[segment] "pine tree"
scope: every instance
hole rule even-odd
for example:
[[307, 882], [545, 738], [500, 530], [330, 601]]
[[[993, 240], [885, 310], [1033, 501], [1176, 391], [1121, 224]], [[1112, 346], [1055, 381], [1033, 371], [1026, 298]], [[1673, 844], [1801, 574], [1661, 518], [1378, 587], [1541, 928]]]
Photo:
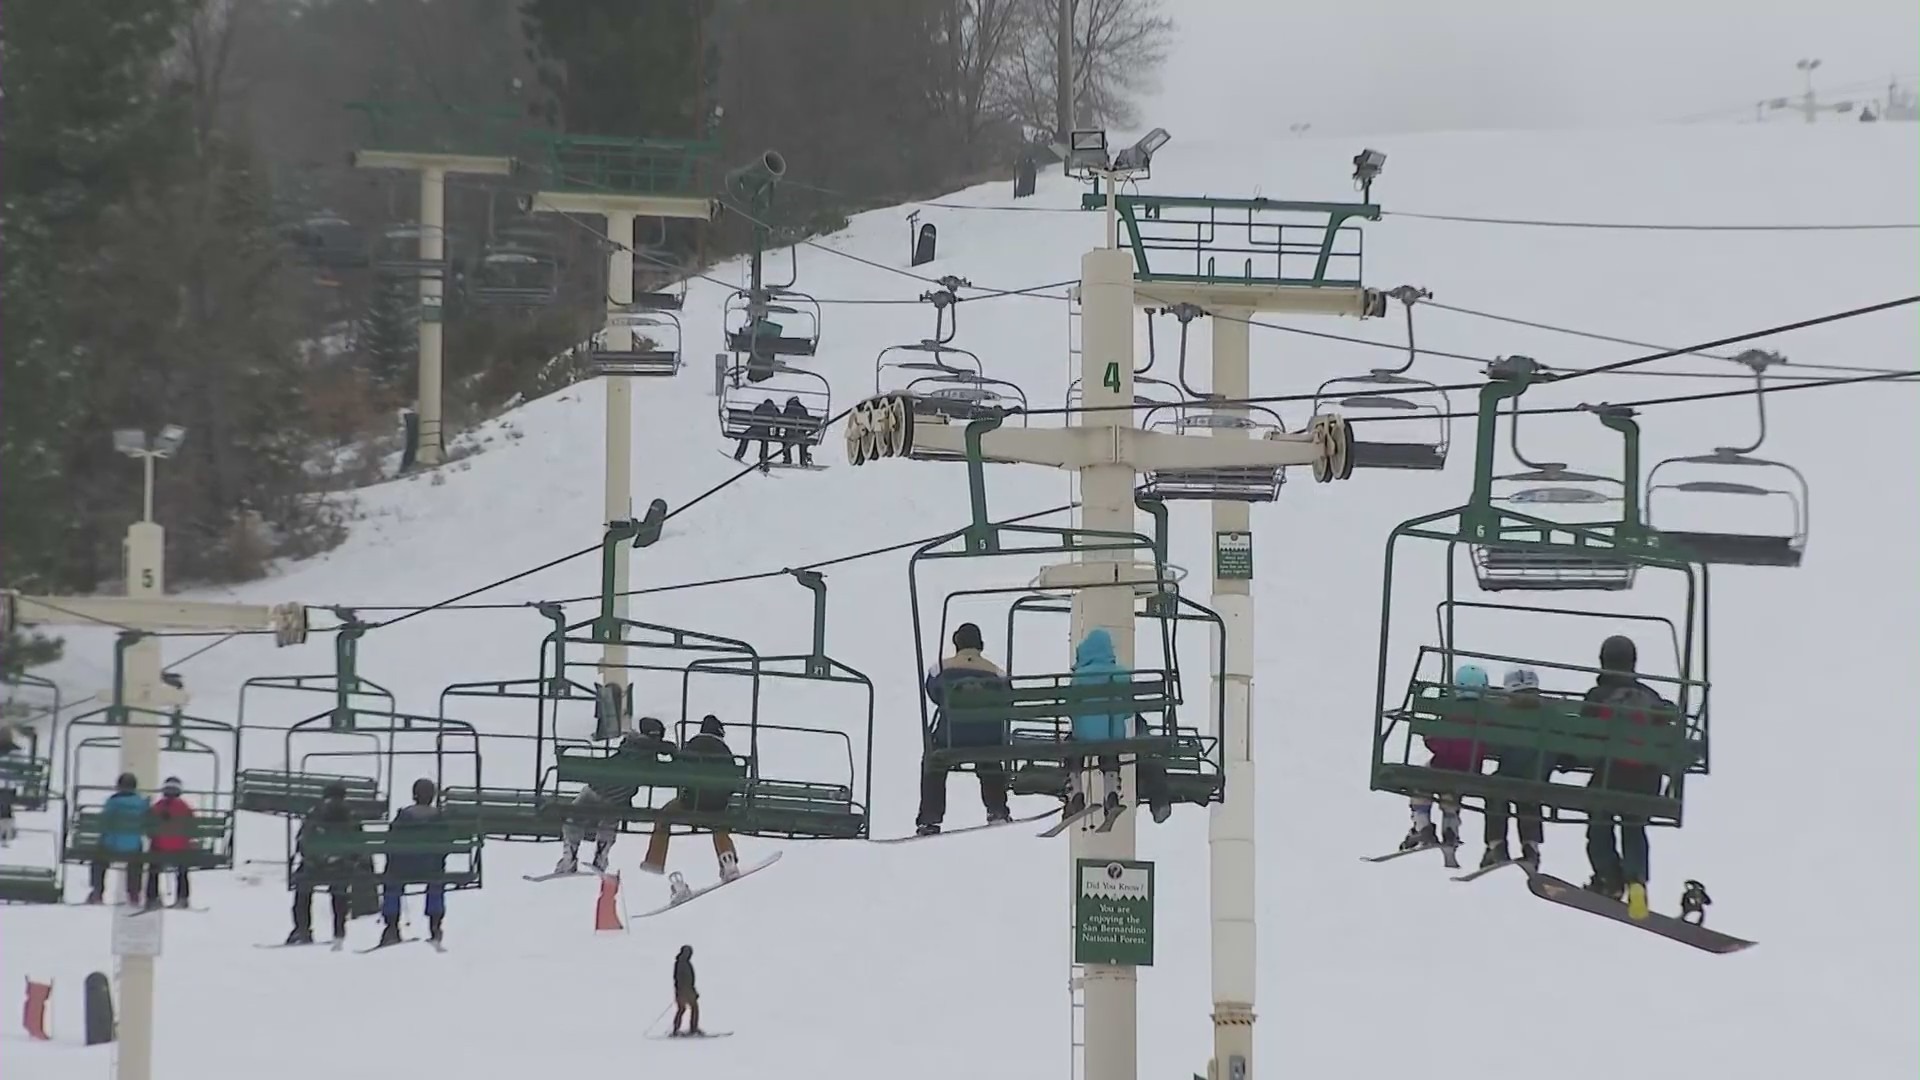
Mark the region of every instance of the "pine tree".
[[365, 369], [377, 385], [400, 400], [410, 400], [413, 395], [416, 375], [418, 328], [413, 308], [404, 292], [412, 283], [376, 282], [365, 312], [357, 328], [357, 350]]

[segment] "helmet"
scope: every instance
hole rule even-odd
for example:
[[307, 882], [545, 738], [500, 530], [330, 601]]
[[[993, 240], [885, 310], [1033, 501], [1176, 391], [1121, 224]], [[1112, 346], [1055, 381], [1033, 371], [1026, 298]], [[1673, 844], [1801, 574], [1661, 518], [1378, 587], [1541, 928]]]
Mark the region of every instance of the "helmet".
[[116, 789], [123, 791], [132, 791], [137, 789], [138, 785], [137, 777], [131, 772], [122, 772], [116, 780]]
[[339, 781], [330, 781], [323, 789], [323, 799], [334, 801], [344, 800], [347, 796], [347, 789], [345, 784]]
[[708, 714], [703, 717], [699, 730], [701, 734], [724, 738], [725, 728], [721, 721], [714, 714]]
[[643, 738], [654, 739], [664, 739], [666, 732], [665, 726], [660, 719], [650, 716], [642, 716], [637, 723], [637, 735]]
[[178, 777], [170, 776], [165, 779], [162, 787], [163, 793], [173, 796], [179, 795], [183, 788], [182, 782]]
[[1454, 684], [1461, 698], [1473, 699], [1480, 696], [1480, 692], [1489, 686], [1490, 680], [1485, 670], [1477, 664], [1463, 664], [1455, 671]]
[[412, 794], [417, 804], [431, 804], [435, 799], [437, 792], [437, 787], [433, 780], [425, 778], [415, 780], [412, 786]]
[[1537, 691], [1540, 685], [1539, 678], [1536, 672], [1530, 668], [1520, 667], [1515, 667], [1508, 670], [1503, 677], [1503, 686], [1510, 691]]

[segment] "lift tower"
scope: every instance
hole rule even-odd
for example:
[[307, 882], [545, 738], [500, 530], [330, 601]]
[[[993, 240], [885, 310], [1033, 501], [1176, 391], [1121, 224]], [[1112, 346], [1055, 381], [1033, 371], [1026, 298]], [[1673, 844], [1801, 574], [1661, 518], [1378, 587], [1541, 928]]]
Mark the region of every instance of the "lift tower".
[[[635, 300], [634, 222], [639, 217], [710, 221], [720, 212], [717, 197], [694, 193], [703, 186], [702, 165], [712, 156], [712, 144], [677, 140], [548, 134], [543, 153], [530, 159], [535, 189], [526, 207], [533, 212], [599, 216], [605, 218], [608, 256], [606, 322], [591, 352], [595, 372], [605, 380], [605, 468], [602, 525], [632, 518], [632, 379], [643, 376], [673, 376], [679, 367], [678, 352], [663, 366], [634, 351], [634, 328], [655, 305]], [[616, 715], [625, 723], [626, 647], [610, 644], [604, 646], [601, 685], [618, 686]], [[618, 544], [614, 550], [615, 616], [626, 618], [629, 548]]]
[[[1082, 256], [1080, 376], [1084, 408], [1065, 429], [1002, 426], [978, 436], [985, 461], [1049, 465], [1078, 472], [1082, 529], [1133, 534], [1137, 475], [1174, 479], [1186, 497], [1211, 500], [1216, 538], [1213, 599], [1227, 633], [1225, 670], [1214, 672], [1213, 693], [1224, 695], [1225, 801], [1212, 809], [1210, 833], [1216, 1080], [1251, 1080], [1255, 957], [1253, 746], [1250, 721], [1253, 671], [1252, 552], [1247, 491], [1276, 489], [1283, 468], [1307, 465], [1318, 482], [1347, 478], [1353, 466], [1349, 425], [1337, 414], [1321, 414], [1301, 433], [1248, 424], [1246, 406], [1221, 403], [1205, 431], [1140, 429], [1134, 420], [1134, 308], [1187, 303], [1215, 316], [1213, 396], [1244, 400], [1249, 390], [1248, 320], [1259, 311], [1363, 317], [1383, 314], [1386, 297], [1360, 284], [1359, 234], [1348, 219], [1376, 220], [1380, 210], [1369, 203], [1293, 202], [1119, 195], [1115, 183], [1143, 178], [1165, 133], [1159, 131], [1109, 159], [1101, 132], [1074, 132], [1067, 163], [1070, 171], [1105, 185], [1084, 198], [1085, 209], [1106, 209], [1108, 247]], [[1096, 627], [1108, 630], [1121, 665], [1133, 665], [1135, 590], [1157, 584], [1157, 569], [1123, 552], [1088, 551], [1075, 563], [1042, 569], [1039, 586], [1075, 587], [1072, 614], [1075, 641]], [[1137, 1080], [1137, 981], [1134, 967], [1088, 964], [1076, 981], [1084, 997], [1085, 1080]], [[861, 455], [951, 461], [965, 457], [964, 427], [914, 418], [909, 425], [885, 398], [857, 406], [849, 422], [872, 429]], [[1136, 851], [1135, 768], [1123, 769], [1121, 798], [1130, 809], [1104, 834], [1087, 825], [1072, 831], [1069, 871], [1082, 859], [1128, 861]], [[1245, 477], [1265, 472], [1267, 485], [1248, 484]], [[866, 434], [850, 430], [850, 446]]]
[[431, 466], [444, 461], [442, 389], [443, 310], [449, 254], [446, 249], [445, 187], [448, 174], [510, 176], [524, 119], [511, 109], [470, 109], [443, 105], [369, 101], [349, 103], [348, 108], [364, 115], [369, 131], [362, 148], [353, 151], [352, 164], [358, 168], [414, 172], [420, 178], [416, 260], [391, 264], [416, 278], [418, 293], [418, 463]]

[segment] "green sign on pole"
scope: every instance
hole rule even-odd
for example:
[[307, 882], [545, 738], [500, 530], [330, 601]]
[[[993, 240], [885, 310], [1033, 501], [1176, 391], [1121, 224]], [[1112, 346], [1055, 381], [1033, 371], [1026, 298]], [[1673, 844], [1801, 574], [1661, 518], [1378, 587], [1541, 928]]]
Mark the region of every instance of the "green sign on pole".
[[1221, 531], [1215, 533], [1215, 578], [1225, 580], [1250, 580], [1253, 576], [1253, 542], [1252, 533], [1244, 531]]
[[1151, 967], [1153, 960], [1154, 864], [1148, 861], [1079, 859], [1076, 863], [1074, 963]]

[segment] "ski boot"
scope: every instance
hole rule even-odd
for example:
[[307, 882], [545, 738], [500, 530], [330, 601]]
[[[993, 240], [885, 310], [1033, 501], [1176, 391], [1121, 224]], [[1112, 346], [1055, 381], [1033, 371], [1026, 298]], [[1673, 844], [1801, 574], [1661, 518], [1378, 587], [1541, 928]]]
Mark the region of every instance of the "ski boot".
[[669, 895], [670, 905], [678, 905], [692, 899], [692, 891], [678, 871], [669, 876]]
[[1625, 889], [1625, 897], [1629, 918], [1636, 920], [1644, 920], [1650, 912], [1645, 882], [1629, 882]]
[[1164, 802], [1156, 802], [1151, 805], [1151, 816], [1154, 824], [1162, 824], [1169, 818], [1172, 812], [1172, 803]]
[[554, 874], [572, 874], [578, 872], [578, 865], [577, 850], [568, 849], [557, 862], [554, 870]]
[[12, 816], [0, 820], [0, 846], [9, 846], [17, 836], [17, 827]]
[[287, 937], [284, 944], [288, 946], [298, 946], [314, 944], [314, 937], [311, 929], [301, 929], [295, 928]]
[[139, 904], [143, 912], [153, 912], [160, 911], [164, 905], [161, 897], [156, 895], [147, 897], [144, 902]]
[[429, 941], [436, 945], [442, 944], [444, 939], [443, 927], [444, 915], [429, 916]]
[[1520, 854], [1516, 861], [1530, 874], [1537, 874], [1540, 864], [1540, 853], [1539, 844], [1523, 841], [1521, 845]]
[[98, 906], [104, 903], [103, 891], [99, 890], [94, 890], [89, 892], [84, 902], [88, 905]]
[[1399, 851], [1410, 851], [1424, 847], [1436, 846], [1440, 842], [1435, 826], [1430, 822], [1423, 825], [1411, 828], [1399, 846]]
[[1109, 790], [1103, 800], [1102, 808], [1104, 821], [1102, 826], [1110, 826], [1126, 808], [1116, 791]]
[[609, 861], [609, 850], [607, 846], [597, 844], [590, 864], [593, 870], [603, 874], [607, 872]]
[[650, 862], [644, 861], [638, 866], [642, 872], [657, 876], [666, 873], [664, 864], [657, 864]]
[[190, 900], [186, 897], [182, 896], [176, 898], [170, 906], [174, 909], [179, 910], [190, 909]]
[[719, 857], [719, 874], [722, 882], [728, 882], [737, 879], [740, 875], [737, 853], [729, 852]]
[[383, 929], [382, 935], [376, 947], [383, 947], [400, 944], [402, 940], [401, 930], [397, 920], [386, 923]]
[[1441, 846], [1449, 848], [1457, 848], [1460, 844], [1460, 838], [1457, 826], [1447, 825], [1440, 830], [1439, 841]]
[[933, 823], [921, 823], [916, 826], [915, 833], [916, 837], [926, 837], [938, 835], [941, 831], [941, 825]]
[[1085, 812], [1087, 807], [1087, 803], [1084, 793], [1075, 790], [1069, 796], [1063, 806], [1062, 813], [1063, 820], [1075, 817]]
[[1494, 843], [1488, 843], [1479, 865], [1482, 870], [1504, 863], [1512, 861], [1505, 839]]
[[1623, 885], [1610, 879], [1597, 874], [1590, 878], [1584, 888], [1588, 891], [1617, 900], [1622, 900], [1625, 889]]
[[988, 811], [987, 820], [988, 825], [996, 825], [1010, 823], [1012, 819], [1010, 811], [1004, 808]]

